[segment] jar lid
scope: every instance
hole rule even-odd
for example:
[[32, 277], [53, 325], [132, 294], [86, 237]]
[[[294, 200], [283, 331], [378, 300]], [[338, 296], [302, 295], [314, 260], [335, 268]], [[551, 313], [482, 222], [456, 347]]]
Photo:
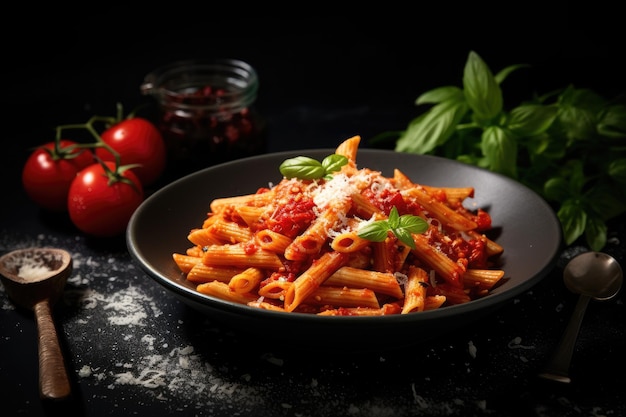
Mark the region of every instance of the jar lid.
[[145, 76], [144, 80], [140, 87], [142, 94], [153, 96], [163, 105], [175, 103], [177, 108], [184, 110], [226, 111], [238, 111], [250, 105], [256, 100], [259, 84], [258, 76], [254, 68], [244, 61], [233, 59], [213, 59], [209, 60], [193, 60], [177, 61], [156, 69]]

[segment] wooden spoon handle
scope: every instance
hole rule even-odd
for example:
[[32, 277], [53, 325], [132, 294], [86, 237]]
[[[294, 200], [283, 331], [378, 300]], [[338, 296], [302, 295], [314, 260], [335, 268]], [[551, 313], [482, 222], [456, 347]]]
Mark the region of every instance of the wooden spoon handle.
[[57, 333], [52, 316], [50, 304], [48, 300], [44, 300], [37, 303], [33, 308], [36, 319], [38, 334], [39, 366], [39, 378], [40, 394], [43, 399], [62, 399], [69, 396], [71, 392], [69, 381]]

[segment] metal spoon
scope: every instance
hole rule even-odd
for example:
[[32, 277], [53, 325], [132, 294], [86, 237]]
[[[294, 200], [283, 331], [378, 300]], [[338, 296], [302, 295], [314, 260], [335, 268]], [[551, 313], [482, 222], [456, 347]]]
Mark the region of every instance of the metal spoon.
[[563, 276], [565, 285], [569, 290], [580, 295], [569, 322], [556, 350], [550, 361], [539, 376], [543, 378], [565, 383], [571, 382], [568, 371], [579, 329], [586, 309], [590, 299], [601, 300], [608, 300], [615, 296], [621, 288], [623, 279], [623, 273], [619, 264], [614, 258], [607, 254], [599, 252], [586, 252], [575, 257], [566, 265]]
[[39, 384], [40, 394], [43, 399], [59, 400], [69, 396], [71, 391], [67, 373], [51, 311], [54, 304], [60, 297], [67, 280], [72, 270], [72, 260], [69, 253], [61, 249], [45, 248], [32, 248], [12, 251], [0, 257], [0, 277], [8, 296], [16, 305], [33, 310], [36, 320], [38, 335], [39, 369]]

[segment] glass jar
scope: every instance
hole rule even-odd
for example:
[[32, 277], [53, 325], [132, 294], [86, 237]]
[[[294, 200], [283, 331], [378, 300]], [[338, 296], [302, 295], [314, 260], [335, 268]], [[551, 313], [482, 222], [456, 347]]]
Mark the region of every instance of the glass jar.
[[144, 80], [140, 87], [142, 94], [153, 97], [157, 100], [159, 110], [157, 123], [162, 133], [168, 149], [168, 168], [171, 174], [179, 176], [219, 163], [263, 153], [266, 147], [266, 124], [255, 108], [259, 85], [259, 80], [255, 69], [244, 61], [230, 59], [216, 59], [214, 60], [201, 60], [179, 61], [157, 69], [145, 76]]

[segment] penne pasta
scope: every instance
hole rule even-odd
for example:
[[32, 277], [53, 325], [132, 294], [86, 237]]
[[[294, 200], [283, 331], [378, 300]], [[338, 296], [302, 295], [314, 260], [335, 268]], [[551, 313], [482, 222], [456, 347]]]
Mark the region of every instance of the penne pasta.
[[424, 269], [410, 265], [407, 277], [407, 281], [405, 287], [405, 293], [404, 302], [401, 314], [407, 314], [407, 313], [424, 311], [426, 294], [429, 280], [428, 275]]
[[381, 210], [377, 207], [365, 196], [361, 194], [354, 194], [351, 196], [352, 202], [352, 208], [357, 215], [362, 218], [367, 219], [374, 217], [376, 219], [382, 219], [385, 217]]
[[430, 267], [446, 281], [451, 284], [457, 286], [462, 286], [461, 280], [466, 270], [466, 266], [459, 262], [456, 262], [436, 247], [430, 245], [427, 237], [423, 235], [413, 235], [417, 249], [413, 250], [412, 253]]
[[504, 249], [503, 247], [494, 241], [488, 238], [484, 235], [482, 235], [477, 232], [472, 230], [467, 232], [469, 236], [475, 239], [484, 239], [486, 243], [485, 252], [486, 256], [490, 258], [490, 257], [494, 257], [502, 253]]
[[344, 156], [348, 159], [348, 163], [340, 169], [344, 173], [352, 173], [356, 171], [356, 162], [358, 149], [360, 142], [360, 136], [354, 136], [344, 141], [335, 149], [335, 154]]
[[249, 227], [253, 227], [254, 225], [258, 224], [261, 218], [265, 211], [266, 207], [259, 207], [244, 205], [238, 205], [233, 207], [237, 214]]
[[303, 304], [310, 304], [324, 306], [355, 307], [380, 308], [379, 303], [375, 293], [371, 289], [365, 288], [357, 288], [339, 287], [323, 286], [317, 288], [312, 294], [303, 301]]
[[263, 271], [254, 267], [250, 267], [239, 273], [232, 276], [228, 283], [230, 289], [238, 293], [249, 293], [256, 289], [264, 277]]
[[228, 283], [232, 278], [234, 276], [241, 273], [245, 269], [241, 268], [226, 266], [209, 266], [201, 262], [196, 264], [195, 264], [187, 274], [187, 280], [194, 283], [200, 283], [209, 282], [214, 280]]
[[421, 205], [427, 213], [435, 218], [443, 225], [450, 228], [461, 231], [466, 231], [474, 229], [478, 226], [476, 223], [462, 214], [454, 210], [445, 204], [429, 195], [425, 190], [420, 187], [413, 187], [400, 192], [404, 197], [414, 201]]
[[224, 300], [242, 304], [247, 304], [258, 299], [258, 297], [248, 293], [239, 293], [231, 289], [228, 284], [218, 281], [212, 281], [197, 285], [197, 291], [203, 294], [216, 297]]
[[219, 237], [215, 235], [211, 227], [209, 226], [198, 229], [195, 229], [190, 232], [187, 238], [190, 242], [196, 245], [201, 247], [216, 244], [221, 244], [222, 242]]
[[380, 316], [385, 315], [400, 314], [401, 310], [400, 306], [395, 303], [391, 303], [389, 304], [384, 304], [381, 308], [369, 307], [360, 307], [344, 308], [346, 307], [324, 310], [317, 314], [319, 315], [324, 316]]
[[425, 302], [424, 311], [433, 310], [441, 307], [447, 300], [445, 296], [441, 295], [431, 295], [433, 296], [428, 296], [425, 298]]
[[287, 248], [294, 240], [280, 233], [273, 231], [269, 229], [264, 229], [259, 231], [255, 235], [255, 240], [259, 247], [265, 250], [277, 253], [283, 254]]
[[348, 258], [346, 254], [338, 252], [327, 252], [314, 261], [309, 269], [308, 269], [293, 282], [287, 289], [284, 296], [284, 306], [287, 311], [292, 311], [301, 303], [313, 294], [318, 287], [340, 267], [345, 263]]
[[174, 261], [180, 270], [184, 273], [189, 273], [193, 267], [197, 264], [202, 264], [202, 258], [194, 256], [184, 255], [175, 253], [172, 255]]
[[503, 278], [505, 274], [503, 270], [475, 269], [468, 269], [463, 276], [463, 282], [466, 287], [483, 291], [489, 291]]
[[258, 193], [239, 196], [227, 197], [214, 199], [211, 203], [210, 208], [213, 213], [218, 213], [224, 210], [228, 207], [246, 205], [256, 207], [264, 207], [270, 204], [274, 197], [274, 193], [271, 189], [267, 191]]
[[256, 300], [247, 303], [249, 306], [267, 310], [285, 312], [284, 308], [282, 306], [270, 303], [271, 302], [264, 301], [260, 301]]
[[253, 237], [253, 233], [249, 227], [245, 226], [245, 227], [233, 221], [228, 221], [222, 218], [217, 219], [209, 228], [214, 236], [218, 239], [220, 243], [228, 243], [247, 242]]
[[286, 278], [279, 274], [274, 274], [267, 280], [261, 282], [260, 287], [258, 291], [259, 296], [266, 298], [283, 300], [284, 302], [284, 297], [287, 290], [293, 283]]
[[204, 253], [202, 247], [198, 245], [194, 245], [196, 246], [190, 247], [186, 250], [186, 255], [198, 258], [202, 258], [202, 257]]
[[375, 293], [386, 294], [400, 300], [403, 296], [402, 290], [394, 274], [361, 269], [347, 266], [343, 266], [331, 275], [323, 284], [330, 286], [342, 286], [356, 288], [368, 288], [374, 291]]
[[342, 252], [346, 253], [357, 252], [370, 245], [372, 243], [366, 239], [359, 237], [356, 231], [348, 231], [342, 232], [335, 236], [332, 240], [330, 244], [332, 249], [338, 252]]
[[278, 255], [273, 252], [261, 249], [256, 250], [252, 252], [248, 251], [244, 245], [240, 244], [233, 244], [231, 245], [212, 245], [207, 247], [202, 258], [202, 262], [207, 265], [228, 266], [238, 266], [245, 267], [252, 266], [260, 268], [280, 269], [283, 265]]
[[408, 176], [399, 169], [394, 169], [393, 179], [395, 186], [399, 189], [407, 189], [416, 187], [420, 187], [432, 196], [438, 195], [440, 199], [444, 199], [451, 204], [455, 204], [469, 198], [474, 196], [474, 187], [437, 187], [421, 184], [414, 183]]

